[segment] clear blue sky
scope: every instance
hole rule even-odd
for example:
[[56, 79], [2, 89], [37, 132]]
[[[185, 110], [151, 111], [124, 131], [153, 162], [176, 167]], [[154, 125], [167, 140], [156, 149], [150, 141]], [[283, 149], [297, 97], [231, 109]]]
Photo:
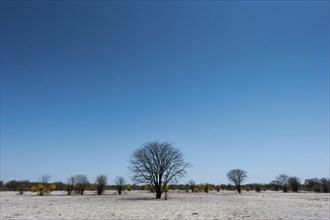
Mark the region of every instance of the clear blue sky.
[[111, 2], [101, 1], [1, 1], [1, 180], [26, 179], [34, 181], [46, 173], [52, 175], [51, 181], [65, 181], [70, 175], [86, 174], [92, 183], [99, 173], [108, 174], [111, 184], [115, 176], [123, 176], [129, 179], [128, 160], [131, 153], [144, 142], [156, 140], [171, 142], [184, 153], [186, 160], [193, 165], [183, 183], [190, 179], [200, 183], [227, 183], [226, 174], [230, 169], [241, 168], [248, 172], [248, 182], [269, 182], [282, 173], [302, 178], [329, 177], [329, 1], [206, 1]]

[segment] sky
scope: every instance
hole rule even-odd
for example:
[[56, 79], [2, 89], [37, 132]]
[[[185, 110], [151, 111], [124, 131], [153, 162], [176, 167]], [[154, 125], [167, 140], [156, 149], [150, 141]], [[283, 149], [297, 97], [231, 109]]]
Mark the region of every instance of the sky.
[[131, 183], [128, 167], [130, 155], [140, 146], [149, 141], [168, 141], [183, 152], [185, 160], [193, 165], [186, 176], [179, 182], [184, 183], [191, 179], [199, 183], [227, 184], [226, 172], [238, 168], [247, 171], [248, 178], [246, 183], [268, 183], [282, 173], [302, 179], [329, 177], [329, 1], [110, 1], [15, 1], [1, 1], [1, 181], [24, 180], [37, 181], [42, 174], [51, 174], [51, 181], [66, 181], [71, 175], [84, 174], [93, 182], [98, 174], [106, 174], [111, 184], [116, 176], [123, 176]]

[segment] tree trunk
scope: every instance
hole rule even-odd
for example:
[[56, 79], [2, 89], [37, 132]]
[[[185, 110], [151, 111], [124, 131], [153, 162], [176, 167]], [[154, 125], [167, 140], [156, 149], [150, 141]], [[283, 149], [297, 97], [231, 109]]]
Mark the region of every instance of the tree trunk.
[[156, 192], [156, 199], [160, 199], [162, 194], [161, 190], [157, 189]]
[[238, 192], [241, 193], [241, 186], [239, 184], [237, 187]]

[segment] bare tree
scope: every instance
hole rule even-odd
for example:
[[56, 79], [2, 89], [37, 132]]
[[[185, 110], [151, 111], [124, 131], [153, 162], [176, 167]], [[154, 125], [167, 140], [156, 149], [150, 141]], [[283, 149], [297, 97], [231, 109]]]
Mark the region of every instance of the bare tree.
[[115, 184], [119, 195], [121, 195], [122, 189], [123, 191], [124, 186], [126, 183], [125, 179], [123, 178], [125, 177], [123, 177], [119, 176], [121, 177], [116, 177], [115, 180]]
[[288, 180], [288, 184], [292, 191], [293, 192], [298, 192], [300, 185], [300, 181], [298, 177], [289, 177]]
[[247, 177], [247, 172], [243, 170], [239, 169], [233, 169], [227, 173], [227, 176], [228, 180], [235, 184], [236, 188], [237, 189], [240, 194], [241, 192], [241, 184]]
[[164, 186], [171, 182], [175, 182], [186, 174], [186, 169], [191, 165], [185, 162], [183, 158], [183, 154], [179, 150], [174, 148], [171, 144], [166, 142], [162, 143], [156, 141], [154, 142], [150, 142], [145, 144], [132, 153], [130, 160], [130, 166], [129, 168], [132, 174], [132, 180], [138, 183], [143, 183], [152, 186], [154, 192], [157, 199], [160, 199], [162, 194], [164, 191]]
[[289, 176], [285, 174], [279, 174], [281, 175], [277, 176], [276, 180], [278, 180], [281, 184], [283, 191], [283, 192], [287, 192], [288, 188], [288, 180]]
[[76, 193], [79, 194], [83, 195], [84, 192], [89, 183], [88, 178], [86, 175], [76, 175], [75, 177], [76, 189]]
[[97, 191], [97, 195], [102, 195], [104, 190], [105, 185], [106, 187], [107, 181], [108, 179], [106, 175], [101, 175], [103, 174], [99, 175], [96, 177]]
[[72, 176], [67, 180], [67, 194], [70, 195], [72, 194], [72, 192], [74, 189], [76, 182], [75, 178], [76, 177]]
[[195, 189], [196, 185], [195, 181], [191, 180], [189, 182], [188, 180], [189, 187], [190, 185], [191, 192], [194, 192], [194, 187]]
[[51, 175], [47, 174], [43, 174], [40, 178], [39, 180], [41, 183], [46, 185], [50, 179], [51, 177]]

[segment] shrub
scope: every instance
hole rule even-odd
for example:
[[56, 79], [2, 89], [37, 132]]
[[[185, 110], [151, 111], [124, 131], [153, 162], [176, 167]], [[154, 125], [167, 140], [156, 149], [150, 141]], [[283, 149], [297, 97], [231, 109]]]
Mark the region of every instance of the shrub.
[[163, 185], [162, 187], [165, 194], [165, 200], [167, 200], [168, 196], [169, 186], [167, 183], [164, 187]]
[[133, 186], [131, 185], [127, 185], [126, 189], [128, 190], [126, 191], [132, 191], [133, 190]]
[[260, 192], [262, 187], [261, 188], [261, 184], [254, 184], [254, 190], [259, 193]]
[[49, 194], [56, 189], [56, 185], [54, 184], [53, 184], [48, 187], [47, 187], [43, 184], [38, 184], [37, 186], [33, 186], [31, 189], [32, 192], [36, 192], [41, 196], [46, 195], [44, 194]]
[[197, 187], [196, 186], [193, 190], [193, 192], [199, 193], [197, 192], [199, 192], [199, 188]]

